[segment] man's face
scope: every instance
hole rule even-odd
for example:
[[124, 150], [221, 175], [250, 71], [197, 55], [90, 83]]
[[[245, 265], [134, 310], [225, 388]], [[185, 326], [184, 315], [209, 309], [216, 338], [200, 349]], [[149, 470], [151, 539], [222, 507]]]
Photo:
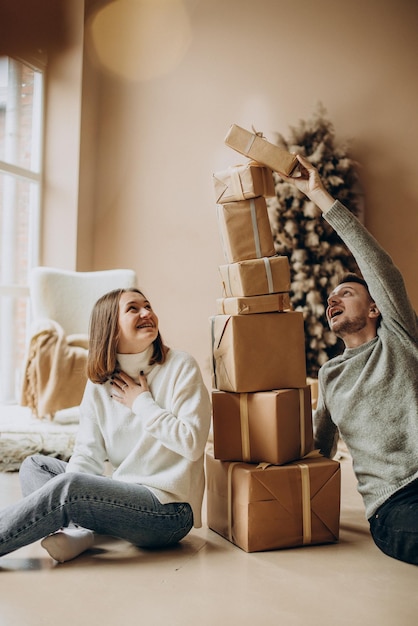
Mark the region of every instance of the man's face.
[[327, 320], [330, 328], [338, 336], [342, 338], [348, 335], [358, 333], [362, 331], [369, 326], [371, 319], [377, 317], [372, 312], [374, 304], [367, 290], [363, 285], [353, 282], [347, 282], [339, 285], [333, 290], [327, 300], [328, 306], [326, 312]]

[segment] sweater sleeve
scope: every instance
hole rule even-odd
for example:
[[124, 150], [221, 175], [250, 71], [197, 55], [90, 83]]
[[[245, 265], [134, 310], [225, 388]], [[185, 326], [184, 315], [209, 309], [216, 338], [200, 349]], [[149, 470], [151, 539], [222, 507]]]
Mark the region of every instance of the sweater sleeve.
[[368, 285], [370, 293], [387, 323], [391, 320], [397, 324], [400, 324], [413, 339], [417, 341], [418, 333], [417, 316], [409, 300], [403, 278], [399, 270], [394, 264], [391, 258], [375, 239], [351, 212], [337, 200], [324, 217], [335, 230], [351, 251]]
[[95, 386], [88, 380], [80, 409], [80, 421], [73, 454], [70, 459], [66, 468], [66, 472], [76, 472], [87, 473], [97, 475], [102, 475], [104, 471], [104, 464], [107, 457], [103, 436], [96, 418], [96, 412], [98, 403], [95, 392]]
[[196, 461], [203, 455], [209, 431], [211, 410], [209, 396], [198, 367], [193, 358], [189, 355], [178, 368], [172, 369], [170, 378], [167, 382], [168, 387], [171, 388], [171, 396], [170, 405], [165, 408], [161, 407], [153, 398], [150, 392], [145, 392], [137, 397], [132, 408], [135, 414], [144, 415], [146, 431], [150, 434], [167, 448], [190, 461]]
[[321, 370], [319, 373], [319, 390], [317, 407], [314, 413], [313, 421], [314, 425], [314, 440], [315, 448], [319, 450], [323, 455], [329, 458], [333, 458], [336, 454], [339, 436], [338, 430], [332, 419], [324, 401], [324, 395], [321, 389]]

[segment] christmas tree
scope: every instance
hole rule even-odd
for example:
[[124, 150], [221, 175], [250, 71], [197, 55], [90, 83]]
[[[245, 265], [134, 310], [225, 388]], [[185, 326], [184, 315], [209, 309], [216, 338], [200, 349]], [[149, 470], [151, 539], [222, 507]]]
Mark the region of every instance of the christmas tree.
[[[342, 351], [342, 344], [329, 329], [325, 314], [328, 294], [345, 272], [359, 272], [352, 254], [332, 228], [323, 218], [320, 210], [303, 194], [296, 189], [294, 185], [287, 183], [275, 174], [275, 186], [276, 196], [268, 201], [269, 211], [277, 254], [288, 256], [291, 270], [291, 301], [294, 309], [303, 312], [305, 323], [307, 375], [316, 378], [320, 365]], [[320, 103], [310, 121], [301, 120], [297, 127], [290, 127], [290, 135], [287, 141], [281, 134], [277, 135], [276, 144], [291, 152], [303, 155], [317, 168], [325, 187], [333, 197], [337, 198], [352, 212], [361, 219], [362, 198], [356, 164], [348, 155], [346, 145], [337, 145], [333, 125], [326, 117], [326, 111]]]

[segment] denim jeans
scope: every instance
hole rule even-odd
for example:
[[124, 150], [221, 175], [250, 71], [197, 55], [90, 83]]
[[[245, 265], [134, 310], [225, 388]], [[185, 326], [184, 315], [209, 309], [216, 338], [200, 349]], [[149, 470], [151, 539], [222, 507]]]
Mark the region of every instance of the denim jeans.
[[126, 540], [139, 547], [148, 548], [161, 548], [177, 543], [189, 532], [193, 525], [193, 514], [189, 503], [177, 503], [161, 504], [148, 488], [142, 485], [120, 482], [107, 477], [78, 473], [65, 473], [66, 462], [47, 456], [35, 455], [25, 459], [20, 470], [20, 477], [23, 499], [0, 511], [0, 556], [36, 541], [72, 523], [100, 534], [113, 536]]
[[405, 562], [418, 565], [418, 480], [416, 480], [397, 492], [384, 503], [369, 520], [371, 534], [376, 545], [387, 555]]

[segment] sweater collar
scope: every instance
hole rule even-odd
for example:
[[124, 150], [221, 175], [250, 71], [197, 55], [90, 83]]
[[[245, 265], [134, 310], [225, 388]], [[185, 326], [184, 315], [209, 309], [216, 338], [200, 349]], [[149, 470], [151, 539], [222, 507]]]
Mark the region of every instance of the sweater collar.
[[140, 372], [143, 371], [147, 376], [153, 367], [149, 363], [153, 353], [153, 345], [151, 344], [145, 351], [133, 354], [117, 354], [117, 360], [121, 370], [127, 374], [132, 378], [136, 380]]
[[353, 348], [346, 348], [343, 353], [343, 357], [344, 356], [350, 357], [360, 353], [368, 349], [374, 345], [378, 340], [378, 335], [371, 340], [365, 343]]

